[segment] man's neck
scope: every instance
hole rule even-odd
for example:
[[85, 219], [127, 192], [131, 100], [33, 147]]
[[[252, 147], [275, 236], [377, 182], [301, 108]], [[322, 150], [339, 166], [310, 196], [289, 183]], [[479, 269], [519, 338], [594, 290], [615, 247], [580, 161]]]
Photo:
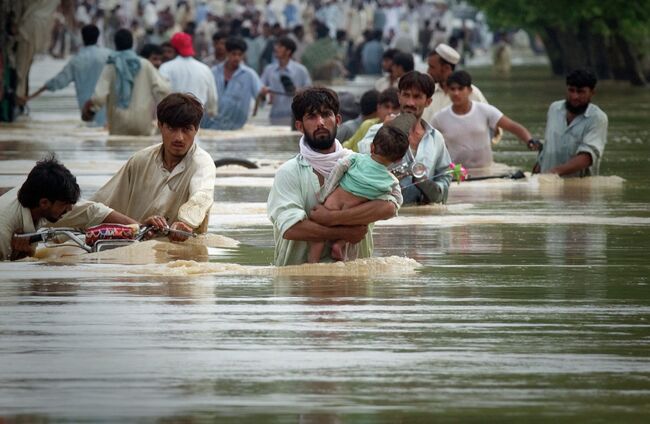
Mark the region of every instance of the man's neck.
[[470, 112], [472, 106], [472, 102], [470, 101], [466, 101], [468, 102], [456, 104], [452, 104], [452, 110], [455, 114], [460, 115], [464, 115]]
[[409, 131], [409, 146], [413, 151], [417, 151], [419, 145], [423, 137], [426, 132], [426, 128], [422, 119], [418, 119], [418, 123]]
[[278, 63], [281, 68], [283, 68], [287, 66], [291, 58], [286, 58], [284, 59], [278, 59]]
[[171, 172], [183, 159], [185, 157], [181, 157], [173, 156], [169, 154], [165, 154], [165, 151], [163, 147], [162, 152], [162, 159], [163, 165], [166, 170]]
[[40, 211], [40, 208], [36, 207], [37, 208], [30, 208], [30, 212], [34, 226], [34, 228], [36, 228], [38, 224], [38, 223], [41, 219], [43, 217]]

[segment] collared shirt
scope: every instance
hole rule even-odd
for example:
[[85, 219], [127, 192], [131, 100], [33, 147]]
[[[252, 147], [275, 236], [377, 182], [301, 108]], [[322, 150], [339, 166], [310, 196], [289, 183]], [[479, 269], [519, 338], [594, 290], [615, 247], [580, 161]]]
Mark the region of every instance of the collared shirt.
[[[267, 202], [267, 213], [273, 225], [275, 245], [274, 262], [276, 266], [296, 265], [307, 262], [310, 243], [306, 241], [288, 240], [283, 238], [286, 231], [296, 224], [308, 218], [309, 211], [318, 204], [317, 195], [321, 187], [317, 176], [312, 167], [299, 153], [297, 156], [284, 163], [276, 172], [273, 184]], [[373, 249], [373, 243], [370, 225], [365, 238], [359, 244], [358, 258], [371, 257]], [[329, 257], [331, 244], [327, 241], [322, 258]]]
[[[282, 93], [287, 93], [280, 79], [280, 75], [286, 75], [290, 77], [296, 89], [308, 86], [312, 84], [310, 76], [306, 68], [293, 60], [289, 60], [287, 66], [283, 68], [277, 63], [268, 65], [265, 69], [261, 77], [262, 83], [268, 87], [271, 91]], [[275, 94], [271, 93], [272, 103], [270, 114], [270, 120], [272, 125], [290, 125], [292, 116], [291, 106], [292, 100], [292, 95]]]
[[141, 67], [134, 80], [130, 102], [126, 110], [117, 106], [117, 94], [114, 89], [116, 76], [115, 66], [111, 64], [105, 65], [91, 98], [95, 111], [106, 105], [109, 129], [109, 133], [117, 135], [151, 135], [155, 129], [154, 117], [155, 105], [170, 92], [169, 82], [161, 76], [156, 68], [146, 59], [140, 58]]
[[250, 112], [251, 101], [254, 100], [262, 88], [261, 81], [253, 69], [241, 63], [226, 85], [224, 73], [225, 63], [212, 68], [212, 70], [217, 87], [219, 102], [219, 114], [213, 119], [209, 120], [209, 123], [204, 127], [225, 130], [234, 130], [243, 127], [247, 120]]
[[[94, 45], [82, 47], [78, 52], [65, 66], [58, 74], [45, 83], [45, 87], [50, 91], [56, 91], [67, 87], [71, 82], [75, 82], [75, 87], [78, 104], [81, 110], [86, 102], [92, 95], [103, 68], [112, 50]], [[103, 126], [106, 121], [106, 109], [103, 108], [94, 115], [93, 123], [98, 126]]]
[[[424, 134], [418, 145], [416, 152], [411, 151], [406, 154], [402, 160], [412, 162], [414, 157], [415, 163], [420, 163], [426, 166], [427, 170], [427, 177], [440, 187], [440, 195], [438, 199], [433, 199], [430, 201], [445, 203], [447, 198], [449, 186], [451, 181], [451, 176], [446, 173], [451, 163], [451, 159], [448, 151], [445, 145], [444, 138], [440, 132], [432, 127], [427, 121], [421, 120], [425, 130]], [[417, 189], [412, 176], [408, 176], [401, 179], [402, 193], [404, 197], [404, 204], [413, 203]], [[370, 154], [370, 146], [378, 130], [382, 127], [382, 123], [371, 126], [366, 135], [358, 144], [358, 149], [360, 153]]]
[[170, 81], [173, 92], [190, 93], [194, 95], [200, 100], [204, 107], [207, 115], [214, 116], [217, 114], [217, 91], [214, 77], [209, 67], [203, 63], [198, 61], [192, 57], [184, 57], [179, 55], [174, 59], [162, 64], [159, 69], [162, 76]]
[[[446, 107], [452, 104], [450, 97], [437, 82], [435, 85], [435, 90], [433, 95], [431, 104], [424, 110], [422, 117], [426, 122], [433, 122], [434, 115]], [[472, 85], [472, 90], [469, 99], [476, 102], [484, 103], [488, 103], [481, 91], [476, 86]]]
[[608, 117], [598, 106], [590, 103], [584, 113], [575, 117], [569, 125], [567, 121], [565, 100], [559, 100], [551, 104], [548, 111], [545, 135], [544, 147], [538, 158], [541, 172], [545, 172], [568, 161], [579, 153], [588, 153], [593, 161], [590, 167], [571, 176], [579, 176], [598, 175], [600, 164], [607, 139]]
[[207, 216], [212, 205], [216, 172], [213, 160], [207, 152], [197, 146], [195, 141], [186, 155], [171, 171], [165, 169], [162, 158], [162, 143], [148, 147], [135, 153], [119, 171], [101, 188], [96, 192], [92, 199], [101, 202], [126, 215], [141, 222], [148, 217], [154, 215], [164, 216], [170, 224], [176, 221], [181, 221], [193, 228], [199, 227]]
[[34, 224], [30, 209], [22, 206], [17, 197], [20, 187], [16, 187], [0, 197], [0, 260], [8, 260], [11, 253], [11, 240], [14, 234], [19, 233], [31, 233], [43, 227], [67, 227], [84, 228], [100, 224], [113, 211], [102, 204], [82, 200], [75, 205], [71, 211], [66, 214], [56, 223], [52, 223], [44, 218], [40, 219], [36, 225]]

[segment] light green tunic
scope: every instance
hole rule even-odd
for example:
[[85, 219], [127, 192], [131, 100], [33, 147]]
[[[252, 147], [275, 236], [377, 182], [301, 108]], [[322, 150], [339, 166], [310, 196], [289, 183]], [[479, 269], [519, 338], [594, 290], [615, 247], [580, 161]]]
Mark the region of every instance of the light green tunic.
[[391, 192], [396, 185], [399, 185], [399, 181], [389, 172], [385, 165], [380, 164], [374, 160], [368, 155], [355, 154], [350, 157], [351, 165], [340, 181], [340, 185], [342, 189], [359, 197], [372, 200]]
[[[267, 210], [269, 218], [273, 224], [275, 245], [274, 264], [278, 266], [295, 265], [307, 262], [309, 247], [309, 242], [283, 239], [285, 232], [294, 225], [308, 218], [308, 212], [318, 204], [317, 195], [320, 189], [318, 178], [306, 160], [300, 154], [282, 165], [276, 173], [273, 185], [267, 203]], [[359, 244], [359, 258], [371, 257], [373, 249], [372, 230], [370, 227], [367, 235]], [[330, 243], [326, 243], [326, 247], [321, 257], [321, 261], [330, 261]]]

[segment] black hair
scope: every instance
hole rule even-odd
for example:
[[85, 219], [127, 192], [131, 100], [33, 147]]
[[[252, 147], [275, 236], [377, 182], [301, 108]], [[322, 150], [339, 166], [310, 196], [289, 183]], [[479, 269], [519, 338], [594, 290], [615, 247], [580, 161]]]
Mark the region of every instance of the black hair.
[[379, 104], [391, 103], [395, 107], [399, 107], [399, 100], [398, 91], [395, 87], [391, 87], [386, 89], [379, 94], [378, 103]]
[[398, 84], [398, 89], [400, 92], [406, 90], [415, 89], [425, 94], [428, 99], [433, 95], [435, 89], [435, 85], [432, 78], [428, 74], [413, 70], [407, 73], [400, 78]]
[[198, 130], [200, 122], [203, 116], [204, 110], [200, 101], [193, 95], [189, 93], [171, 93], [162, 100], [157, 107], [157, 118], [160, 123], [166, 124], [172, 128], [184, 128], [191, 125]]
[[398, 51], [393, 58], [393, 65], [397, 65], [402, 67], [405, 73], [414, 70], [414, 64], [413, 55], [405, 52]]
[[122, 28], [117, 31], [114, 36], [114, 40], [115, 46], [117, 51], [122, 51], [130, 49], [133, 47], [133, 37], [131, 32], [127, 29]]
[[162, 48], [160, 45], [154, 44], [145, 44], [140, 51], [140, 56], [147, 59], [154, 55], [154, 54], [161, 55], [163, 54]]
[[471, 75], [467, 72], [463, 70], [459, 70], [454, 72], [448, 77], [446, 83], [448, 87], [452, 84], [456, 84], [462, 87], [471, 87], [472, 83]]
[[246, 43], [242, 38], [238, 37], [229, 37], [226, 41], [225, 47], [227, 52], [231, 52], [237, 50], [242, 51], [240, 52], [245, 53], [247, 49], [247, 45]]
[[223, 31], [219, 31], [214, 34], [213, 34], [212, 38], [213, 42], [223, 39], [229, 38], [227, 32]]
[[324, 38], [328, 36], [329, 36], [329, 27], [323, 23], [319, 21], [316, 21], [316, 25], [315, 30], [317, 39]]
[[80, 189], [76, 179], [68, 169], [56, 159], [55, 154], [50, 154], [49, 156], [37, 162], [18, 192], [17, 198], [22, 206], [28, 208], [34, 208], [38, 207], [41, 199], [45, 198], [52, 202], [59, 201], [71, 204], [75, 204], [78, 200], [80, 196]]
[[400, 51], [394, 48], [392, 48], [387, 50], [382, 54], [382, 59], [388, 59], [393, 60], [394, 56]]
[[369, 115], [377, 111], [377, 108], [379, 96], [379, 92], [373, 89], [368, 91], [367, 91], [361, 96], [360, 100], [360, 104], [361, 114], [365, 116]]
[[594, 73], [587, 69], [578, 69], [569, 73], [566, 78], [566, 85], [575, 87], [579, 88], [583, 87], [587, 87], [593, 90], [597, 83], [597, 78]]
[[295, 42], [294, 41], [294, 40], [287, 36], [284, 36], [279, 38], [276, 42], [276, 44], [278, 44], [287, 49], [290, 50], [292, 55], [296, 51], [297, 47]]
[[385, 157], [391, 161], [394, 162], [400, 159], [405, 155], [409, 145], [408, 135], [399, 129], [389, 125], [383, 125], [377, 132], [373, 140], [374, 149], [374, 153]]
[[97, 26], [92, 24], [89, 24], [82, 27], [81, 32], [83, 42], [84, 46], [88, 46], [95, 45], [97, 42], [100, 32]]
[[332, 90], [328, 88], [320, 86], [315, 86], [306, 88], [297, 92], [293, 99], [291, 107], [294, 117], [296, 121], [301, 121], [306, 113], [319, 112], [330, 110], [337, 116], [339, 113], [340, 105], [338, 95]]

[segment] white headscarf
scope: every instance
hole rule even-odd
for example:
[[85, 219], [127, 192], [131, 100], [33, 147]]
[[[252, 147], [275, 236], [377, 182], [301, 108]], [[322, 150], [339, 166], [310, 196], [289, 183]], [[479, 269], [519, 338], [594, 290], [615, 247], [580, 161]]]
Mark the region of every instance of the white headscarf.
[[351, 152], [347, 149], [344, 149], [339, 141], [336, 138], [334, 142], [335, 147], [335, 151], [331, 153], [322, 153], [312, 150], [306, 142], [303, 135], [300, 140], [300, 153], [311, 166], [320, 174], [327, 178], [339, 159], [340, 159], [346, 156]]

